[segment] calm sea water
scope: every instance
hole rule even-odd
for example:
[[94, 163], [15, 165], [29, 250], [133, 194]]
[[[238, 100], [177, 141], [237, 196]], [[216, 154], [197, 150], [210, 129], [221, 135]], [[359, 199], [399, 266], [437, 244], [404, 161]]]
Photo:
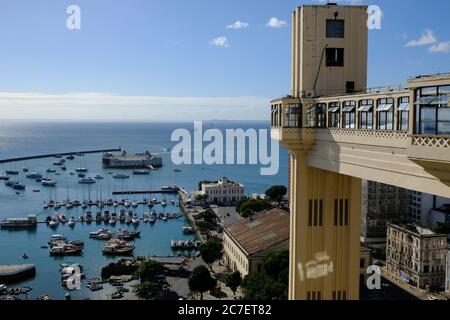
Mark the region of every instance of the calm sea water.
[[[42, 221], [54, 210], [43, 210], [43, 203], [51, 199], [61, 202], [68, 198], [73, 199], [104, 199], [113, 198], [112, 191], [119, 190], [158, 189], [164, 185], [178, 185], [190, 190], [197, 190], [199, 180], [217, 179], [224, 176], [245, 184], [247, 194], [262, 193], [273, 184], [287, 184], [287, 152], [280, 148], [280, 170], [276, 176], [260, 176], [260, 165], [185, 165], [178, 167], [182, 172], [174, 172], [176, 166], [172, 164], [170, 153], [163, 151], [168, 148], [172, 149], [176, 143], [169, 140], [174, 129], [184, 128], [193, 133], [193, 123], [107, 123], [31, 122], [1, 121], [0, 126], [0, 159], [51, 153], [56, 153], [121, 147], [131, 153], [150, 151], [163, 157], [164, 167], [146, 176], [132, 176], [126, 180], [115, 180], [101, 165], [101, 154], [93, 154], [66, 161], [67, 172], [63, 172], [60, 168], [51, 164], [57, 160], [52, 158], [6, 164], [0, 164], [0, 170], [29, 168], [30, 172], [38, 172], [59, 182], [56, 188], [45, 188], [35, 181], [26, 178], [23, 172], [11, 179], [25, 184], [27, 188], [19, 194], [0, 183], [0, 218], [37, 214]], [[12, 231], [0, 230], [0, 264], [34, 263], [38, 269], [36, 278], [14, 286], [32, 286], [31, 299], [43, 294], [48, 294], [54, 299], [62, 299], [67, 291], [61, 286], [59, 272], [60, 264], [66, 262], [82, 262], [87, 278], [99, 277], [102, 266], [117, 259], [103, 256], [101, 251], [105, 243], [89, 239], [89, 232], [97, 230], [101, 226], [94, 223], [90, 225], [77, 224], [74, 228], [60, 225], [55, 231], [42, 224], [34, 231]], [[149, 256], [154, 255], [163, 256], [177, 254], [170, 249], [170, 240], [190, 238], [182, 234], [182, 228], [187, 222], [184, 218], [163, 223], [159, 220], [154, 226], [142, 223], [136, 229], [141, 231], [141, 238], [136, 241], [135, 255]], [[85, 240], [85, 247], [82, 257], [51, 258], [46, 249], [41, 249], [55, 233], [62, 234], [71, 240]], [[241, 123], [223, 122], [209, 122], [204, 124], [204, 129], [213, 128], [220, 130], [242, 128], [268, 129], [270, 124], [262, 122]], [[69, 173], [81, 166], [89, 168], [88, 176], [102, 175], [104, 179], [91, 186], [79, 185], [77, 176]], [[72, 292], [72, 299], [93, 297], [88, 289]], [[62, 210], [69, 217], [82, 215], [84, 210], [80, 209]], [[167, 208], [155, 207], [158, 212], [179, 212], [179, 207], [169, 206]], [[143, 200], [143, 195], [126, 197], [131, 200]], [[141, 206], [134, 210], [141, 216], [146, 208]], [[58, 173], [46, 173], [47, 168], [55, 168]], [[29, 256], [28, 260], [21, 259], [24, 252]], [[176, 196], [167, 196], [168, 200], [176, 200]], [[117, 224], [113, 230], [124, 226]], [[39, 188], [39, 194], [32, 191]], [[97, 209], [92, 208], [94, 215]]]

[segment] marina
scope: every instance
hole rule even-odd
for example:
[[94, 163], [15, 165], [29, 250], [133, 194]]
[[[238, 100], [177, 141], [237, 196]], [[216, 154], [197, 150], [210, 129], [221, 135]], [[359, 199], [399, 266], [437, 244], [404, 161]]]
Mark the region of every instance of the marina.
[[[133, 174], [133, 169], [115, 169], [102, 167], [102, 154], [88, 154], [45, 158], [13, 163], [0, 164], [0, 176], [6, 175], [5, 170], [19, 171], [17, 175], [11, 175], [8, 179], [26, 186], [26, 190], [17, 190], [5, 185], [8, 180], [0, 181], [0, 200], [4, 208], [0, 212], [0, 221], [11, 218], [35, 215], [37, 222], [36, 227], [24, 228], [1, 228], [0, 233], [0, 265], [33, 263], [38, 271], [34, 277], [9, 285], [7, 291], [23, 288], [34, 288], [28, 294], [28, 299], [66, 299], [67, 288], [62, 283], [61, 264], [82, 264], [84, 276], [80, 290], [70, 291], [70, 299], [75, 300], [103, 298], [111, 299], [109, 291], [114, 289], [102, 280], [102, 268], [120, 260], [120, 256], [102, 254], [108, 242], [117, 235], [135, 247], [131, 257], [165, 257], [170, 260], [185, 259], [196, 254], [196, 250], [176, 250], [171, 247], [171, 240], [196, 241], [196, 234], [184, 229], [190, 225], [179, 203], [178, 187], [189, 190], [197, 190], [199, 180], [206, 180], [217, 176], [238, 174], [245, 181], [254, 181], [249, 189], [251, 193], [265, 188], [271, 183], [262, 178], [251, 180], [258, 176], [259, 168], [230, 168], [219, 166], [197, 167], [172, 165], [170, 155], [163, 149], [171, 149], [170, 132], [181, 124], [166, 125], [156, 124], [84, 124], [55, 123], [50, 126], [46, 124], [30, 124], [14, 127], [17, 132], [30, 132], [31, 138], [27, 137], [26, 147], [15, 140], [13, 145], [4, 140], [9, 149], [2, 149], [4, 158], [17, 158], [33, 154], [56, 154], [69, 146], [73, 150], [87, 150], [86, 146], [95, 146], [110, 145], [124, 145], [131, 154], [148, 149], [155, 155], [161, 155], [165, 166], [158, 170], [151, 170], [150, 174]], [[55, 235], [60, 235], [74, 245], [84, 244], [81, 254], [72, 256], [60, 255], [50, 256], [51, 246], [48, 241]], [[92, 239], [89, 234], [103, 228], [111, 232], [112, 238], [107, 240]], [[78, 174], [82, 174], [95, 180], [96, 184], [80, 184]], [[57, 184], [52, 187], [42, 185], [41, 179], [55, 180]], [[115, 172], [129, 175], [129, 179], [113, 179]], [[65, 170], [54, 164], [65, 158]], [[53, 173], [46, 173], [47, 169], [56, 169]], [[4, 136], [12, 136], [16, 133], [4, 133]], [[182, 174], [175, 172], [177, 168], [182, 169]], [[22, 171], [23, 167], [29, 168], [29, 172]], [[75, 169], [86, 169], [80, 172], [75, 173]], [[139, 233], [139, 237], [134, 237], [134, 233]], [[16, 297], [24, 299], [24, 294]], [[94, 179], [100, 176], [105, 179]], [[28, 143], [36, 147], [28, 147]], [[103, 134], [97, 137], [99, 131]]]

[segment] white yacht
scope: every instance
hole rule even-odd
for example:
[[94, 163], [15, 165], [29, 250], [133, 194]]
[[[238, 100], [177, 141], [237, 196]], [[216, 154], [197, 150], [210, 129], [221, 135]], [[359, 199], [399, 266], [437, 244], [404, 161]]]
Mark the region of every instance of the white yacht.
[[118, 179], [128, 179], [129, 177], [129, 175], [122, 173], [117, 173], [113, 175], [113, 178]]
[[56, 186], [57, 182], [56, 180], [50, 179], [44, 179], [40, 181], [43, 186], [52, 187]]

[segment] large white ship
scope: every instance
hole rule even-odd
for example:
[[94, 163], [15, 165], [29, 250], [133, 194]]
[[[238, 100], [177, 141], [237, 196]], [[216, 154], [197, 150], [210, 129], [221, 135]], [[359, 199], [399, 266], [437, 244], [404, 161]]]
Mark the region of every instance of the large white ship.
[[4, 220], [0, 223], [0, 227], [3, 228], [27, 228], [36, 227], [37, 225], [37, 219], [35, 215], [30, 215], [26, 218], [8, 218]]
[[103, 155], [102, 163], [104, 167], [108, 168], [127, 169], [125, 168], [133, 169], [137, 169], [144, 168], [142, 169], [155, 168], [159, 168], [163, 166], [162, 159], [161, 157], [153, 156], [150, 152], [146, 152], [141, 154], [129, 155], [124, 151], [121, 155], [116, 155], [109, 153]]

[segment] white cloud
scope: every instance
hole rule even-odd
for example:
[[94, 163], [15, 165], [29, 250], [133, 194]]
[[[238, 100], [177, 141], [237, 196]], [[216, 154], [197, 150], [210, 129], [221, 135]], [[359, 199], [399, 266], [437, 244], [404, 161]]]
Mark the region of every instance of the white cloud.
[[0, 119], [64, 120], [107, 121], [118, 121], [122, 120], [137, 121], [180, 121], [203, 120], [267, 120], [270, 112], [260, 112], [269, 106], [270, 98], [248, 96], [238, 97], [170, 97], [148, 96], [124, 96], [105, 93], [77, 93], [57, 94], [35, 93], [18, 93], [0, 92]]
[[286, 22], [275, 17], [272, 17], [266, 25], [267, 27], [276, 28], [281, 28], [285, 26], [286, 24]]
[[226, 36], [222, 36], [214, 39], [210, 42], [211, 44], [216, 46], [225, 47], [225, 48], [229, 47], [229, 45], [228, 40]]
[[409, 41], [406, 45], [406, 47], [412, 47], [429, 45], [434, 44], [437, 42], [437, 39], [435, 35], [434, 36], [434, 31], [429, 29], [426, 29], [418, 40], [413, 40]]
[[226, 26], [227, 29], [243, 29], [249, 27], [249, 23], [245, 22], [237, 21], [234, 23]]
[[429, 52], [432, 53], [450, 53], [450, 41], [446, 41], [448, 42], [443, 42], [436, 44], [429, 48]]

